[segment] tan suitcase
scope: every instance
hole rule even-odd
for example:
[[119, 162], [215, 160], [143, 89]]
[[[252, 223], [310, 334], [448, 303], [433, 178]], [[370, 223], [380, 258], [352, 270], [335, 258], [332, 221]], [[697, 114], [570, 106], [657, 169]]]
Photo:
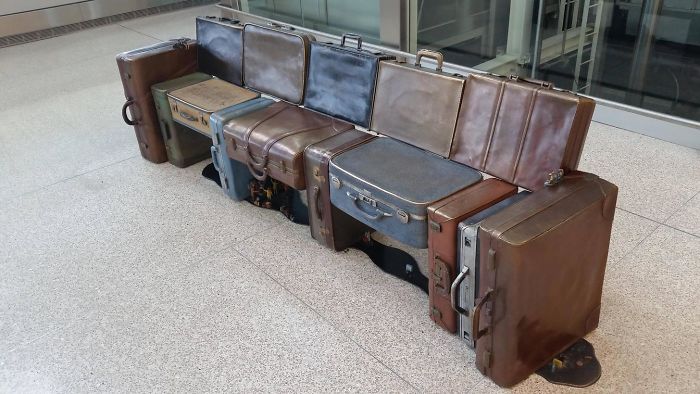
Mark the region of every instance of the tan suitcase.
[[174, 120], [179, 123], [211, 137], [210, 118], [212, 113], [244, 102], [259, 97], [258, 93], [245, 89], [219, 79], [213, 79], [185, 87], [168, 93], [168, 99]]

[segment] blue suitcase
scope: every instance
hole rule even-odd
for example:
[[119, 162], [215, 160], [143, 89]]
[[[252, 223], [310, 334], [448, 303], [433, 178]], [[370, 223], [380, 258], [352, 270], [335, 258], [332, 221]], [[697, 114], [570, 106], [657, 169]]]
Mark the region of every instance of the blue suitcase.
[[243, 200], [249, 196], [249, 183], [252, 177], [246, 165], [240, 162], [230, 159], [227, 153], [223, 133], [223, 127], [229, 120], [263, 108], [268, 106], [276, 101], [261, 97], [218, 111], [212, 114], [210, 120], [213, 144], [211, 148], [212, 161], [215, 168], [219, 172], [222, 188], [227, 195], [232, 199], [238, 201]]
[[329, 175], [331, 186], [331, 201], [333, 205], [376, 230], [408, 245], [418, 248], [428, 248], [427, 207], [435, 202], [480, 181], [482, 177], [481, 173], [464, 165], [448, 160], [429, 152], [390, 138], [377, 138], [341, 154], [331, 160]]

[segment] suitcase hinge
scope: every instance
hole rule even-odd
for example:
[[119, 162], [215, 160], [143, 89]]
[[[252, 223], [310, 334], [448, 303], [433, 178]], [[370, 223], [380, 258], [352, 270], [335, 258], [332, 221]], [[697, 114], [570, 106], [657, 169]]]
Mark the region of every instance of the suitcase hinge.
[[440, 310], [433, 306], [431, 308], [431, 314], [437, 318], [437, 319], [442, 320], [442, 314]]
[[489, 351], [485, 351], [482, 356], [482, 362], [483, 366], [485, 369], [490, 367], [491, 359], [491, 352]]
[[441, 227], [440, 223], [434, 222], [436, 221], [429, 220], [429, 226], [431, 230], [432, 231], [437, 232], [441, 232]]
[[487, 268], [492, 271], [495, 270], [495, 254], [496, 252], [492, 249], [490, 249], [488, 253]]
[[559, 169], [549, 173], [545, 182], [544, 181], [544, 185], [548, 187], [553, 186], [561, 182], [563, 178], [564, 173], [563, 169]]
[[319, 232], [322, 236], [326, 236], [330, 234], [330, 231], [325, 227], [321, 227], [319, 228]]

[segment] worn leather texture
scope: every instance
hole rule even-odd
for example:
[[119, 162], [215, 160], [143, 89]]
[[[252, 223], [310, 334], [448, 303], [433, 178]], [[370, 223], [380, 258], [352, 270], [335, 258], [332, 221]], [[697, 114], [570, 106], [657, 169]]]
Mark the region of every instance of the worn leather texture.
[[245, 24], [244, 29], [244, 82], [247, 87], [298, 105], [303, 102], [309, 55], [309, 43], [315, 40], [313, 36], [286, 28], [265, 27], [253, 24]]
[[335, 135], [354, 128], [351, 124], [316, 112], [283, 102], [278, 102], [259, 110], [233, 119], [224, 126], [224, 136], [229, 157], [246, 164], [254, 176], [261, 180], [271, 177], [298, 190], [304, 190], [306, 186], [303, 161], [303, 154], [306, 147]]
[[534, 191], [542, 188], [549, 173], [558, 169], [568, 172], [576, 169], [578, 164], [595, 105], [593, 100], [567, 92], [558, 91], [527, 82], [520, 82], [488, 75], [471, 74], [467, 78], [454, 140], [450, 156], [452, 160], [462, 163], [519, 186]]
[[304, 102], [306, 107], [355, 124], [367, 128], [370, 124], [379, 60], [390, 59], [393, 57], [381, 53], [348, 46], [329, 43], [312, 42], [310, 48], [310, 56], [308, 77]]
[[174, 120], [179, 123], [191, 128], [211, 137], [210, 117], [212, 113], [259, 97], [259, 93], [248, 90], [219, 79], [212, 79], [191, 85], [169, 92], [168, 96]]
[[195, 72], [197, 67], [197, 41], [186, 39], [161, 43], [119, 54], [116, 59], [127, 102], [122, 112], [125, 117], [127, 108], [131, 115], [129, 122], [133, 125], [140, 150], [142, 156], [153, 163], [161, 163], [168, 160], [166, 147], [160, 129], [157, 113], [153, 99], [151, 89], [152, 85], [189, 74]]
[[183, 168], [198, 162], [210, 156], [211, 139], [184, 126], [174, 121], [168, 100], [167, 93], [187, 86], [211, 79], [211, 75], [200, 73], [193, 73], [179, 78], [153, 85], [151, 89], [158, 116], [161, 131], [166, 147], [168, 161], [175, 166]]
[[599, 318], [603, 281], [618, 190], [616, 186], [594, 175], [576, 172], [565, 177], [561, 183], [535, 192], [521, 201], [484, 220], [479, 231], [480, 253], [479, 302], [474, 314], [475, 324], [481, 332], [476, 344], [476, 364], [478, 369], [499, 385], [505, 387], [513, 386], [547, 363], [555, 356], [597, 327]]
[[[377, 138], [334, 157], [331, 161], [330, 171], [331, 183], [331, 202], [335, 206], [376, 230], [404, 243], [419, 248], [428, 247], [427, 222], [427, 206], [481, 180], [481, 174], [466, 166], [442, 158], [436, 155], [402, 142], [388, 138]], [[337, 178], [339, 187], [334, 185], [334, 177]], [[404, 223], [400, 218], [409, 219]]]
[[219, 173], [222, 189], [227, 196], [233, 200], [238, 201], [244, 200], [250, 195], [249, 184], [253, 178], [245, 164], [231, 159], [228, 155], [223, 132], [224, 125], [229, 121], [243, 115], [267, 107], [275, 102], [270, 99], [260, 97], [237, 105], [220, 110], [211, 115], [210, 120], [213, 144], [211, 148], [212, 162], [215, 168]]
[[495, 178], [490, 178], [478, 183], [433, 204], [428, 207], [429, 229], [428, 233], [429, 283], [428, 291], [429, 295], [429, 314], [432, 320], [446, 330], [452, 333], [456, 332], [458, 327], [458, 315], [452, 308], [450, 294], [450, 288], [457, 275], [459, 265], [457, 240], [458, 236], [458, 224], [463, 220], [517, 193], [517, 187]]
[[243, 70], [243, 27], [238, 22], [225, 18], [207, 16], [207, 17], [196, 17], [196, 36], [198, 44], [198, 68], [200, 72], [209, 74], [239, 86], [243, 84], [242, 74]]
[[380, 65], [378, 75], [371, 129], [380, 133], [434, 153], [443, 157], [449, 156], [455, 129], [464, 82], [463, 78], [434, 70], [395, 61], [382, 61]]
[[312, 237], [325, 246], [332, 249], [339, 251], [357, 243], [370, 228], [332, 205], [330, 199], [329, 168], [330, 161], [334, 156], [367, 142], [376, 137], [370, 134], [357, 130], [349, 130], [309, 146], [305, 149], [304, 157], [307, 197], [310, 229]]

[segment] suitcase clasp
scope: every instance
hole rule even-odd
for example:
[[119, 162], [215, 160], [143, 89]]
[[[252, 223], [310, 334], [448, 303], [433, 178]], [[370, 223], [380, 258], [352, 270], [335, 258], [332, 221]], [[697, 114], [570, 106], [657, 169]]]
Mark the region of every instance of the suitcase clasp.
[[563, 169], [559, 169], [549, 173], [545, 182], [544, 181], [544, 185], [548, 187], [553, 186], [561, 182], [563, 178], [564, 174], [564, 173]]
[[336, 177], [335, 176], [331, 176], [331, 182], [335, 189], [340, 189], [341, 185], [341, 181]]
[[358, 199], [362, 202], [364, 202], [376, 208], [377, 207], [377, 203], [376, 200], [373, 199], [360, 193], [358, 193]]
[[400, 209], [396, 211], [396, 214], [398, 219], [402, 224], [406, 224], [409, 222], [410, 216], [409, 214], [404, 211]]

